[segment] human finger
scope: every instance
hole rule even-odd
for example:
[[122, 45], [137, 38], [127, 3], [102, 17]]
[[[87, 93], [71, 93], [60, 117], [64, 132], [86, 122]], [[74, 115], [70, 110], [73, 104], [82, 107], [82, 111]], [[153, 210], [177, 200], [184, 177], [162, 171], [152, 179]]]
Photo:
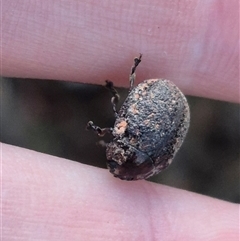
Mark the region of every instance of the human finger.
[[2, 192], [3, 236], [4, 240], [100, 240], [214, 240], [238, 240], [238, 220], [239, 206], [234, 204], [173, 188], [155, 184], [145, 181], [130, 182], [118, 180], [105, 170], [81, 164], [67, 160], [13, 146], [2, 144]]
[[125, 0], [120, 3], [105, 1], [97, 2], [68, 0], [70, 1], [25, 1], [17, 2], [13, 0], [3, 1], [2, 62], [1, 71], [4, 76], [31, 78], [54, 79], [98, 84], [102, 84], [105, 79], [111, 79], [119, 86], [128, 86], [129, 68], [132, 64], [132, 60], [139, 52], [143, 53], [143, 60], [142, 67], [138, 69], [138, 81], [150, 78], [161, 77], [169, 79], [175, 83], [187, 94], [223, 100], [238, 102], [239, 98], [238, 27], [238, 0], [226, 1], [222, 0], [218, 1], [151, 1], [143, 0], [130, 2]]

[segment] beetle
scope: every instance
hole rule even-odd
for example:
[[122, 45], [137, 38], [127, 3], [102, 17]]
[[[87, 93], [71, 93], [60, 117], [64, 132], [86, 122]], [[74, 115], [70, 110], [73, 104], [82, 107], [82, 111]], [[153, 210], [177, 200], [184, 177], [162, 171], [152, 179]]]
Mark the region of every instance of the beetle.
[[134, 87], [134, 83], [136, 76], [135, 71], [142, 59], [142, 54], [135, 58], [129, 77], [130, 85], [129, 94], [118, 112], [116, 108], [119, 99], [119, 95], [112, 82], [106, 79], [106, 87], [111, 91], [112, 95], [111, 103], [116, 120], [113, 128], [101, 128], [97, 126], [91, 121], [88, 122], [87, 129], [96, 132], [99, 136], [103, 136], [107, 133], [113, 134], [113, 140], [109, 143], [105, 143], [106, 150], [107, 166], [109, 170], [114, 176], [123, 180], [135, 180], [146, 179], [153, 175], [157, 174], [170, 165], [173, 159], [183, 142], [188, 130], [190, 121], [190, 113], [188, 103], [184, 95], [177, 86], [170, 81], [165, 79], [150, 79], [146, 80]]

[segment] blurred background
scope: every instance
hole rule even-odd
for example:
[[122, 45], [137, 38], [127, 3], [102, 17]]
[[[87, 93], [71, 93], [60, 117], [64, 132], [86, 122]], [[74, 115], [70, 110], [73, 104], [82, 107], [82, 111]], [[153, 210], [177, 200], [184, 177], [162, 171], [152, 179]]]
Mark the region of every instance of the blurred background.
[[[101, 127], [112, 127], [114, 123], [114, 117], [110, 101], [111, 93], [103, 86], [90, 85], [49, 80], [17, 79], [1, 78], [1, 141], [10, 144], [30, 149], [94, 166], [106, 168], [105, 149], [95, 144], [100, 140], [94, 132], [84, 130], [89, 119]], [[239, 105], [225, 102], [187, 96], [189, 102], [191, 115], [190, 129], [183, 145], [169, 168], [148, 180], [230, 201], [240, 203], [239, 163], [240, 137]], [[117, 88], [121, 96], [119, 108], [127, 95], [128, 89]], [[112, 136], [107, 136], [104, 140], [110, 141]]]

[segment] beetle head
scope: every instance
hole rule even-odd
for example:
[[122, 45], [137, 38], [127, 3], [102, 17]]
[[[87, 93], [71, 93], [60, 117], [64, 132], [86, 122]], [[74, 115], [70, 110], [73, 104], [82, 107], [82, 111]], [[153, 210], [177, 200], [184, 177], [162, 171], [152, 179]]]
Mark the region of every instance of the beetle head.
[[154, 168], [152, 159], [146, 154], [138, 150], [131, 145], [127, 145], [121, 141], [113, 141], [107, 145], [106, 153], [107, 157], [107, 166], [109, 170], [114, 176], [124, 180], [135, 180], [144, 179], [154, 174]]

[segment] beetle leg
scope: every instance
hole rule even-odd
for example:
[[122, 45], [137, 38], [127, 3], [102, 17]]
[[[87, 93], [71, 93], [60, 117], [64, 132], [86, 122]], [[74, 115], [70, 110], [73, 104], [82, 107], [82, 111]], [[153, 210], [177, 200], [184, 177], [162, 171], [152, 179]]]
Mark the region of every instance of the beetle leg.
[[141, 52], [139, 56], [140, 57], [135, 57], [134, 60], [134, 64], [131, 68], [130, 77], [129, 75], [130, 87], [129, 92], [132, 90], [136, 76], [136, 73], [135, 72], [137, 67], [141, 61], [142, 56]]
[[106, 80], [106, 86], [111, 92], [113, 96], [111, 99], [112, 106], [116, 119], [118, 116], [116, 108], [116, 104], [117, 105], [120, 98], [120, 97], [117, 91], [114, 87], [113, 82], [112, 82], [108, 80]]
[[108, 143], [107, 144], [104, 140], [100, 140], [96, 143], [99, 147], [100, 146], [104, 148], [106, 148], [106, 147]]
[[91, 121], [90, 120], [87, 124], [87, 125], [86, 129], [88, 130], [92, 130], [99, 136], [103, 136], [107, 133], [112, 133], [113, 128], [101, 128], [97, 126]]

